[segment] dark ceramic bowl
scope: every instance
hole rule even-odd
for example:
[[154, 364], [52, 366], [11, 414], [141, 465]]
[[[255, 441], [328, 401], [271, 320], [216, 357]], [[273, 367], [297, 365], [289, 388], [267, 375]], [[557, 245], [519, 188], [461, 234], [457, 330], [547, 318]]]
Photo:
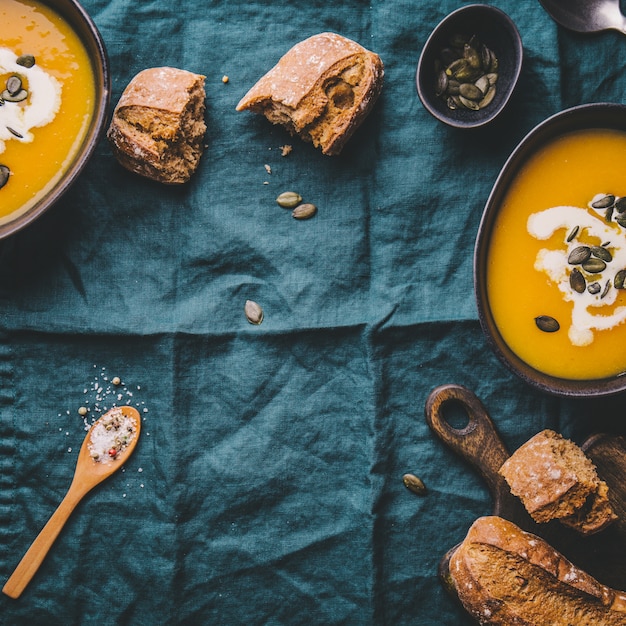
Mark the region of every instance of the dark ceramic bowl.
[[504, 365], [526, 382], [538, 389], [558, 396], [581, 397], [596, 397], [613, 395], [626, 390], [626, 375], [617, 375], [609, 378], [588, 380], [573, 380], [554, 377], [541, 372], [528, 365], [512, 351], [502, 337], [491, 313], [487, 287], [488, 254], [491, 236], [497, 216], [507, 191], [526, 161], [544, 145], [558, 137], [570, 132], [587, 129], [613, 129], [626, 132], [626, 105], [599, 103], [578, 106], [558, 113], [538, 125], [523, 139], [508, 159], [498, 177], [486, 204], [480, 224], [474, 252], [474, 279], [476, 299], [480, 323], [490, 346]]
[[77, 33], [86, 49], [92, 65], [95, 87], [95, 99], [93, 116], [84, 138], [75, 156], [64, 174], [53, 188], [35, 204], [24, 212], [16, 211], [15, 216], [0, 224], [0, 239], [5, 238], [19, 231], [33, 222], [57, 202], [76, 180], [92, 155], [100, 138], [103, 134], [107, 120], [110, 97], [110, 77], [107, 52], [100, 34], [91, 18], [77, 0], [42, 0], [42, 2], [51, 8], [69, 23], [73, 30]]
[[[416, 75], [416, 86], [419, 97], [425, 108], [437, 119], [452, 127], [461, 128], [474, 128], [483, 126], [494, 120], [503, 110], [511, 98], [521, 71], [523, 56], [522, 42], [518, 31], [512, 20], [501, 10], [485, 4], [473, 4], [457, 9], [442, 20], [429, 37], [422, 51], [418, 64]], [[450, 109], [445, 99], [437, 95], [437, 64], [443, 50], [449, 46], [450, 39], [457, 34], [474, 35], [487, 47], [495, 53], [498, 61], [498, 77], [495, 97], [486, 107], [477, 110], [460, 107]]]

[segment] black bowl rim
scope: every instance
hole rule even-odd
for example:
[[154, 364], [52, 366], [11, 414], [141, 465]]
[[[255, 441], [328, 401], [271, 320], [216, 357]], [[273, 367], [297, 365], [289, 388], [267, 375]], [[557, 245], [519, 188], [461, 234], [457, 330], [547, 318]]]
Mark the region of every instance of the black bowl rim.
[[[495, 6], [482, 3], [474, 3], [456, 9], [443, 18], [432, 30], [423, 47], [419, 58], [415, 76], [416, 89], [419, 97], [425, 109], [436, 119], [454, 128], [464, 129], [479, 128], [491, 122], [503, 112], [509, 102], [517, 84], [521, 72], [523, 61], [523, 45], [520, 33], [515, 23], [507, 13]], [[498, 107], [481, 110], [482, 115], [477, 115], [475, 119], [456, 119], [452, 116], [446, 115], [430, 104], [430, 99], [422, 84], [421, 76], [423, 75], [425, 58], [433, 43], [438, 37], [441, 30], [464, 14], [481, 11], [488, 13], [503, 24], [510, 35], [515, 57], [513, 61], [514, 70], [511, 76], [510, 82]]]
[[568, 397], [598, 397], [614, 395], [626, 391], [626, 372], [609, 378], [590, 380], [572, 380], [555, 377], [536, 370], [520, 359], [508, 346], [500, 334], [489, 310], [486, 288], [486, 270], [488, 243], [501, 199], [515, 176], [518, 169], [539, 146], [561, 135], [583, 128], [606, 128], [626, 131], [626, 105], [602, 102], [579, 105], [558, 112], [537, 125], [523, 138], [508, 158], [498, 176], [487, 201], [482, 215], [475, 244], [473, 271], [475, 295], [479, 321], [489, 345], [499, 359], [509, 370], [534, 387], [553, 395]]
[[105, 129], [108, 118], [109, 105], [111, 96], [111, 79], [108, 54], [103, 38], [91, 17], [77, 0], [40, 0], [66, 19], [81, 39], [90, 56], [94, 75], [95, 89], [94, 117], [74, 160], [56, 186], [54, 187], [31, 208], [0, 226], [0, 240], [19, 232], [33, 222], [60, 200], [65, 193], [74, 183], [89, 161]]

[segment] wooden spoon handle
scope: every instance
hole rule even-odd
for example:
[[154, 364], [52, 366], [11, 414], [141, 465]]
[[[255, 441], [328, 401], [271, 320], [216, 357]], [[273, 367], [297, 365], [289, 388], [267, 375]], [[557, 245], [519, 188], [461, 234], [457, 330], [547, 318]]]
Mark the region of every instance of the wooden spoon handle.
[[[486, 410], [476, 395], [464, 387], [457, 385], [449, 384], [437, 387], [430, 393], [425, 406], [425, 416], [428, 424], [438, 437], [454, 451], [474, 466], [485, 480], [492, 494], [497, 494], [502, 487], [502, 479], [497, 472], [510, 455], [498, 434]], [[446, 419], [444, 413], [444, 406], [449, 403], [455, 403], [461, 406], [466, 413], [469, 420], [468, 424], [462, 429], [453, 428]]]
[[4, 594], [14, 599], [18, 598], [36, 573], [48, 552], [74, 509], [84, 494], [79, 490], [70, 488], [68, 492], [42, 530], [33, 542], [12, 574], [5, 584], [2, 590]]

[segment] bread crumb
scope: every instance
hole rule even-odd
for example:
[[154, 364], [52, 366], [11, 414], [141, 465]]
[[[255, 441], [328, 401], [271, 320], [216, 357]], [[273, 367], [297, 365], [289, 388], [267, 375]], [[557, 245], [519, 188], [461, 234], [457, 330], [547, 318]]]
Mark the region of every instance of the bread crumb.
[[226, 75], [224, 75], [221, 80], [225, 84], [229, 82], [229, 77]]
[[285, 157], [286, 156], [291, 153], [293, 149], [291, 145], [285, 144], [287, 145], [280, 146], [281, 152], [281, 156]]
[[267, 173], [271, 175], [272, 174], [272, 170], [270, 165], [266, 164], [265, 163], [264, 167]]

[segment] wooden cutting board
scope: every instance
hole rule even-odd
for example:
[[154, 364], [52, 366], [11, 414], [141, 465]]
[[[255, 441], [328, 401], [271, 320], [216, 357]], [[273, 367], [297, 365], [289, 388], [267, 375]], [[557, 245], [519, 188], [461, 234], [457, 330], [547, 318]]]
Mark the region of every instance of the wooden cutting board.
[[[470, 390], [458, 385], [444, 385], [433, 390], [427, 400], [425, 408], [426, 421], [433, 431], [446, 445], [470, 464], [484, 479], [493, 499], [493, 514], [506, 518], [526, 530], [542, 537], [574, 563], [592, 575], [604, 584], [619, 590], [626, 590], [626, 438], [621, 435], [597, 434], [588, 438], [581, 446], [587, 455], [595, 463], [599, 476], [608, 483], [610, 500], [619, 519], [608, 528], [600, 533], [586, 537], [556, 521], [545, 524], [536, 524], [525, 510], [519, 499], [511, 494], [507, 483], [497, 472], [510, 454], [480, 400]], [[462, 429], [453, 427], [446, 419], [446, 409], [451, 409], [450, 403], [454, 403], [467, 414], [468, 422]], [[529, 438], [537, 433], [529, 433]]]

